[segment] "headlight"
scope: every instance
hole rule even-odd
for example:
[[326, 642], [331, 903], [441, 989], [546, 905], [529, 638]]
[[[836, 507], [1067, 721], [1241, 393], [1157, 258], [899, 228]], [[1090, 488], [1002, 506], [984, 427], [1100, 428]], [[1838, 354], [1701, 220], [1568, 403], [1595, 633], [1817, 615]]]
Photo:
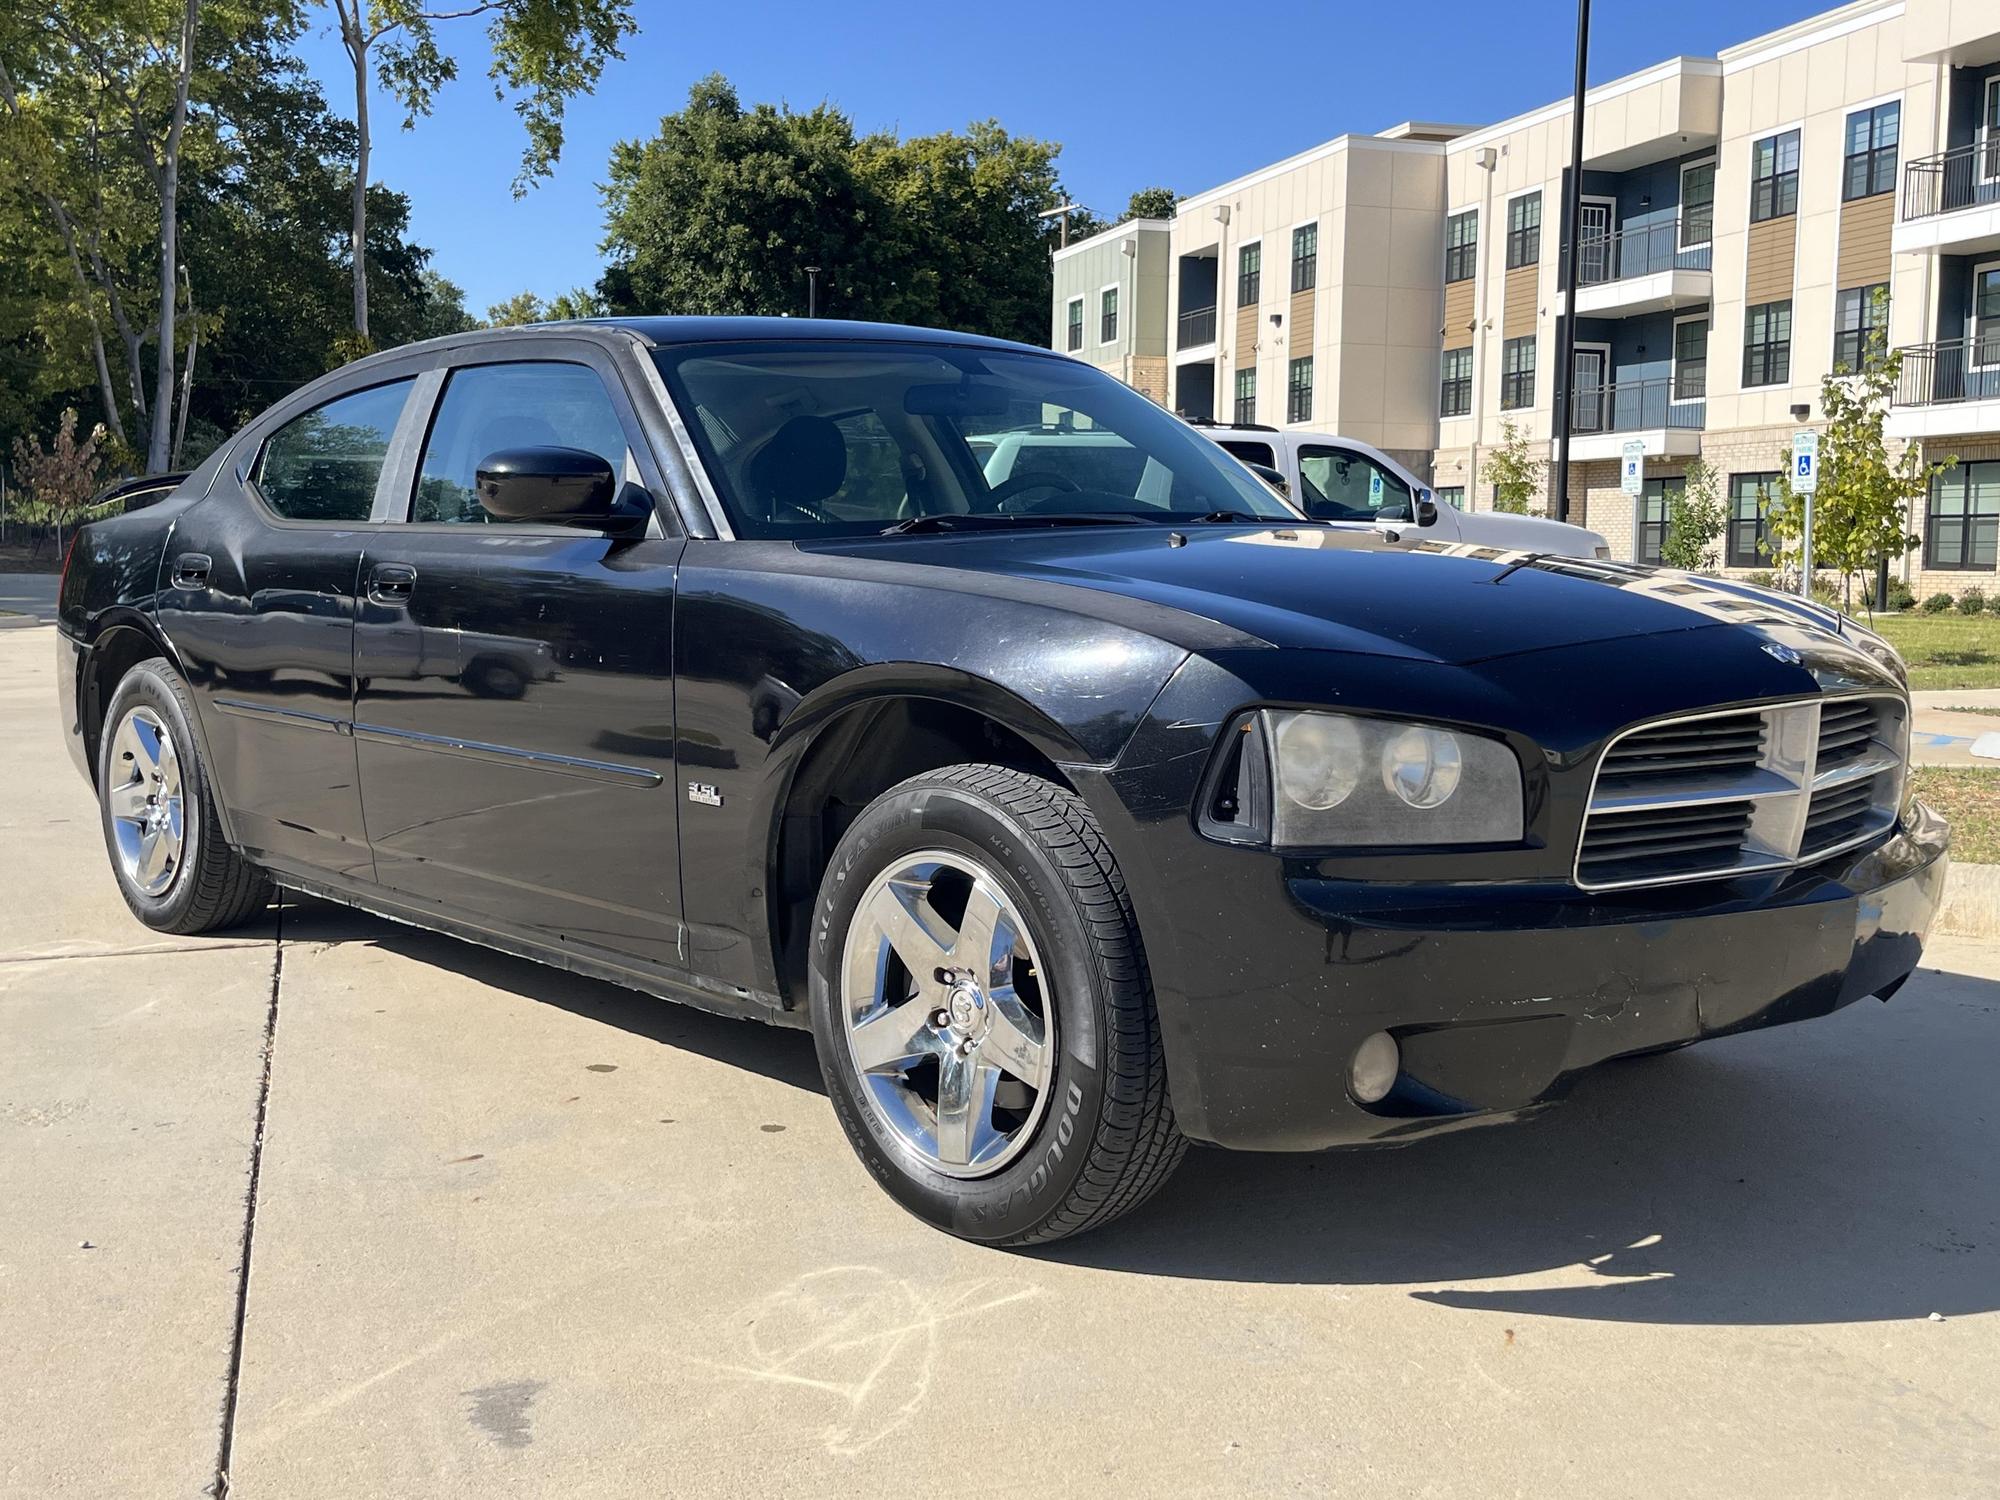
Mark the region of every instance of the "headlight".
[[1489, 737], [1433, 726], [1333, 713], [1266, 710], [1237, 722], [1238, 742], [1222, 762], [1222, 775], [1202, 819], [1204, 830], [1219, 838], [1290, 848], [1445, 846], [1519, 841], [1524, 831], [1523, 781], [1518, 760], [1507, 745]]

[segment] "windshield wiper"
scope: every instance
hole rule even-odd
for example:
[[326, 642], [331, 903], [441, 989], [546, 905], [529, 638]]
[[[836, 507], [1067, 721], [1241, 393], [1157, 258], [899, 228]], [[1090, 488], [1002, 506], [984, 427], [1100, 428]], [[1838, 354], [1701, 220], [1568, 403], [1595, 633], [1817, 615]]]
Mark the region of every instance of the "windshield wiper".
[[911, 517], [884, 528], [879, 534], [884, 536], [923, 533], [1080, 525], [1147, 524], [1144, 517], [1124, 512], [1080, 513], [1011, 513], [989, 512], [965, 513], [944, 512]]

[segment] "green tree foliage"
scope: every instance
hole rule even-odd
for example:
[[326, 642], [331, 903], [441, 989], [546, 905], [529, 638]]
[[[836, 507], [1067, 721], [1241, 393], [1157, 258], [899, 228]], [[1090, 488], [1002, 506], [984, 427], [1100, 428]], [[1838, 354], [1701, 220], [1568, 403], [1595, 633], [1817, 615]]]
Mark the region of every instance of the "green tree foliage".
[[1064, 201], [1056, 171], [1057, 145], [1008, 134], [996, 121], [902, 141], [889, 132], [858, 137], [850, 118], [827, 103], [804, 112], [767, 104], [745, 108], [727, 80], [713, 75], [691, 88], [686, 108], [665, 117], [652, 140], [621, 142], [613, 151], [606, 190], [608, 268], [597, 292], [614, 312], [796, 314], [806, 311], [806, 265], [821, 266], [820, 306], [827, 316], [932, 324], [1039, 342], [1046, 337], [1049, 256], [1058, 230], [1038, 214]]
[[[1910, 444], [1894, 459], [1889, 458], [1883, 426], [1900, 373], [1902, 352], [1886, 349], [1886, 335], [1878, 330], [1858, 372], [1835, 372], [1821, 380], [1821, 408], [1826, 418], [1819, 445], [1818, 486], [1813, 499], [1813, 560], [1815, 569], [1827, 568], [1842, 578], [1841, 597], [1851, 607], [1853, 580], [1881, 560], [1898, 558], [1920, 543], [1908, 524], [1913, 505], [1926, 495], [1933, 477], [1957, 461], [1929, 462], [1918, 445]], [[1793, 491], [1789, 479], [1792, 457], [1789, 447], [1783, 449], [1766, 523], [1771, 549], [1784, 571], [1795, 578], [1801, 566], [1806, 497]]]
[[1512, 514], [1527, 514], [1532, 502], [1540, 499], [1544, 491], [1547, 462], [1529, 457], [1527, 434], [1511, 421], [1502, 421], [1502, 441], [1485, 460], [1485, 477], [1494, 488], [1494, 510]]
[[1719, 491], [1719, 474], [1698, 456], [1688, 463], [1682, 487], [1668, 497], [1666, 534], [1662, 544], [1662, 562], [1668, 566], [1696, 573], [1714, 566], [1714, 549], [1726, 526], [1726, 513]]
[[1156, 186], [1140, 189], [1132, 194], [1123, 215], [1125, 219], [1145, 219], [1170, 220], [1175, 217], [1179, 196], [1170, 188]]
[[484, 17], [491, 63], [488, 72], [497, 99], [513, 98], [527, 136], [520, 167], [513, 185], [517, 197], [552, 171], [562, 149], [565, 107], [572, 97], [592, 91], [607, 62], [622, 57], [620, 42], [638, 29], [628, 0], [447, 0], [433, 7], [419, 0], [321, 0], [331, 7], [353, 77], [355, 149], [351, 194], [350, 248], [353, 259], [353, 329], [365, 340], [371, 337], [368, 254], [369, 167], [372, 138], [369, 103], [371, 86], [378, 83], [404, 111], [404, 130], [429, 113], [439, 90], [458, 75], [457, 60], [439, 43], [438, 24]]
[[531, 291], [520, 292], [504, 302], [490, 306], [486, 315], [486, 324], [495, 327], [509, 327], [539, 322], [568, 320], [604, 316], [604, 308], [596, 293], [590, 289], [579, 287], [558, 295], [546, 303]]

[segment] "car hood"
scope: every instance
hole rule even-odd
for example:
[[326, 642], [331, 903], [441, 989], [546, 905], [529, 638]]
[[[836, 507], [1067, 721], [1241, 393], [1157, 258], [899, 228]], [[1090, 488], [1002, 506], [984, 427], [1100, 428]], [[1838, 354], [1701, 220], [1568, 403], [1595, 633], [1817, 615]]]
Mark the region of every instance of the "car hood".
[[1457, 518], [1458, 533], [1462, 541], [1475, 544], [1534, 550], [1595, 559], [1605, 540], [1600, 534], [1572, 524], [1536, 517], [1498, 512], [1461, 512]]
[[1621, 638], [1734, 627], [1760, 631], [1779, 641], [1805, 630], [1821, 638], [1839, 634], [1837, 615], [1768, 590], [1668, 570], [1460, 543], [1393, 542], [1375, 535], [1308, 526], [1278, 528], [1205, 525], [1176, 531], [1164, 526], [1118, 526], [895, 537], [803, 545], [801, 550], [906, 566], [926, 581], [987, 595], [1006, 595], [1012, 582], [1046, 600], [1038, 585], [1058, 584], [1156, 607], [1159, 635], [1178, 639], [1170, 611], [1215, 622], [1257, 643], [1284, 648], [1338, 650], [1462, 665], [1518, 653]]

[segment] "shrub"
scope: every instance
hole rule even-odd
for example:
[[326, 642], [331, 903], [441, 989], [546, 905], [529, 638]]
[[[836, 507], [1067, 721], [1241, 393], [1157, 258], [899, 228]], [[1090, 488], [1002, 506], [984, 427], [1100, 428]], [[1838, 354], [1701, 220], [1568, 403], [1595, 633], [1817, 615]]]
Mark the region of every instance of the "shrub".
[[2000, 615], [2000, 591], [1987, 598], [1986, 607], [1988, 613]]
[[1923, 603], [1922, 611], [1927, 614], [1942, 614], [1950, 611], [1954, 606], [1953, 596], [1946, 592], [1940, 592], [1928, 597]]
[[1753, 585], [1769, 588], [1775, 587], [1775, 577], [1770, 571], [1757, 571], [1747, 575], [1745, 581]]
[[1957, 608], [1962, 615], [1970, 616], [1980, 614], [1986, 608], [1986, 601], [1982, 590], [1977, 587], [1971, 587], [1958, 597]]
[[[1882, 607], [1891, 611], [1906, 611], [1912, 608], [1916, 602], [1914, 594], [1908, 584], [1899, 579], [1890, 579], [1886, 597]], [[1989, 608], [1993, 608], [1995, 603], [2000, 601], [2000, 594], [1996, 594], [1995, 599], [1989, 602]]]

